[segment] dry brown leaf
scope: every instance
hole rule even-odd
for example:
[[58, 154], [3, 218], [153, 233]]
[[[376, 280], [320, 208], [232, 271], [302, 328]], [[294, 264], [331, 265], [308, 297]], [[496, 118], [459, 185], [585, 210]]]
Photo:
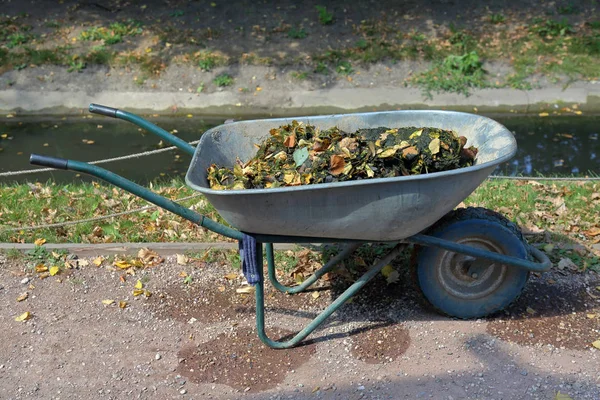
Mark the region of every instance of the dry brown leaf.
[[41, 263], [37, 265], [36, 265], [35, 269], [37, 273], [42, 273], [48, 271], [48, 267], [46, 266], [42, 263]]
[[283, 145], [289, 148], [291, 148], [295, 147], [296, 143], [296, 138], [295, 134], [293, 134], [286, 137], [283, 143]]
[[339, 155], [332, 155], [330, 159], [330, 164], [329, 171], [332, 175], [336, 176], [340, 174], [344, 171], [345, 166], [345, 162], [344, 157], [343, 157]]
[[598, 227], [594, 227], [590, 229], [589, 230], [584, 232], [587, 236], [596, 236], [600, 235], [600, 228]]
[[139, 250], [138, 254], [138, 258], [141, 260], [144, 265], [149, 266], [156, 265], [163, 262], [164, 260], [163, 258], [159, 256], [159, 254], [154, 251], [147, 248], [143, 248]]
[[189, 261], [189, 259], [186, 255], [180, 254], [176, 254], [176, 261], [178, 265], [187, 265]]
[[19, 302], [21, 302], [27, 299], [29, 295], [28, 292], [25, 292], [23, 293], [17, 297], [16, 301]]
[[121, 301], [119, 302], [119, 306], [121, 309], [125, 309], [127, 306], [128, 305], [127, 302], [123, 301]]
[[238, 288], [236, 289], [236, 293], [241, 294], [249, 294], [254, 292], [255, 291], [255, 287], [253, 286], [243, 286], [245, 287]]
[[228, 280], [233, 280], [237, 278], [238, 276], [238, 274], [236, 273], [229, 273], [225, 275], [224, 274], [224, 278]]

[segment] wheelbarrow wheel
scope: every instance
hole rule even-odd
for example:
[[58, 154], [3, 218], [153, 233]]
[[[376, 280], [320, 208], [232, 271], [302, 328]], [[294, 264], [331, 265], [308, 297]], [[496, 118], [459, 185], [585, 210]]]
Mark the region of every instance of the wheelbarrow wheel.
[[[529, 271], [516, 267], [473, 257], [434, 247], [417, 247], [414, 259], [416, 263], [416, 279], [423, 296], [437, 311], [450, 316], [464, 319], [482, 317], [504, 309], [519, 297], [529, 277]], [[526, 259], [528, 255], [525, 239], [519, 229], [502, 215], [483, 208], [466, 208], [453, 211], [428, 230], [426, 234], [470, 246], [510, 256]]]

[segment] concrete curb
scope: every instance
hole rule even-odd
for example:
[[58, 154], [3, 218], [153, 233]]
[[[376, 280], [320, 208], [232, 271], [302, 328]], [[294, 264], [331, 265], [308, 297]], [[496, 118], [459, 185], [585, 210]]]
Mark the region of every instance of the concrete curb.
[[525, 91], [510, 89], [489, 89], [475, 90], [470, 97], [448, 93], [439, 94], [430, 99], [425, 99], [419, 89], [409, 88], [344, 88], [310, 91], [287, 91], [271, 92], [267, 95], [255, 96], [233, 92], [219, 92], [201, 95], [179, 92], [100, 92], [96, 93], [78, 92], [41, 92], [13, 90], [0, 90], [0, 113], [35, 114], [69, 114], [87, 112], [88, 103], [98, 103], [139, 113], [172, 114], [175, 105], [178, 113], [192, 113], [196, 115], [243, 116], [264, 116], [273, 115], [282, 116], [404, 109], [426, 109], [430, 108], [485, 112], [515, 112], [524, 113], [555, 109], [554, 105], [563, 103], [567, 105], [578, 104], [581, 111], [600, 113], [600, 84], [578, 82], [567, 88], [554, 87]]
[[[82, 257], [90, 257], [102, 255], [125, 254], [136, 254], [142, 248], [148, 248], [153, 250], [163, 256], [173, 255], [178, 253], [183, 254], [187, 252], [205, 251], [209, 249], [234, 250], [238, 250], [238, 242], [191, 243], [159, 243], [116, 243], [94, 244], [69, 243], [57, 244], [45, 244], [44, 247], [49, 250], [64, 250]], [[36, 246], [32, 244], [8, 243], [0, 243], [0, 251], [14, 250], [23, 251], [33, 250]], [[299, 247], [293, 244], [274, 244], [275, 250], [293, 250]]]

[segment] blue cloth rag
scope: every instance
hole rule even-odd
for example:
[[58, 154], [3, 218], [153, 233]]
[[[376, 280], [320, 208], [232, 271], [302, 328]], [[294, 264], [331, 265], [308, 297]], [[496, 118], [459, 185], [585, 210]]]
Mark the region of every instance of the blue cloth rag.
[[239, 241], [239, 249], [242, 262], [242, 271], [247, 281], [251, 286], [262, 281], [262, 266], [257, 265], [256, 239], [250, 235], [244, 234], [242, 240]]

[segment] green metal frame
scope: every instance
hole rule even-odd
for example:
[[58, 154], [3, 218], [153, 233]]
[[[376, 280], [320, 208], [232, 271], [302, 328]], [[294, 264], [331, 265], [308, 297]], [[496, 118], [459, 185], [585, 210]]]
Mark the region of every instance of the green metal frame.
[[[271, 284], [279, 291], [290, 294], [302, 292], [312, 285], [325, 274], [354, 252], [364, 241], [335, 238], [322, 238], [252, 234], [256, 241], [257, 264], [263, 267], [263, 243], [265, 243], [268, 274]], [[535, 271], [544, 271], [550, 269], [551, 263], [547, 257], [537, 249], [530, 247], [530, 253], [539, 263], [499, 254], [455, 243], [431, 236], [419, 234], [396, 243], [395, 247], [384, 256], [353, 284], [291, 339], [284, 341], [273, 340], [268, 337], [265, 328], [264, 279], [256, 285], [256, 321], [259, 338], [269, 347], [280, 349], [293, 347], [302, 341], [330, 316], [380, 272], [382, 268], [398, 256], [408, 243], [439, 247], [452, 251]], [[33, 164], [86, 173], [106, 181], [177, 215], [219, 234], [239, 241], [244, 237], [244, 233], [219, 223], [155, 193], [125, 178], [99, 167], [82, 162], [32, 154], [29, 162]], [[300, 285], [293, 287], [284, 286], [276, 278], [273, 243], [315, 243], [346, 243], [346, 247]], [[136, 115], [106, 106], [91, 104], [90, 111], [95, 113], [129, 121], [157, 135], [190, 154], [194, 154], [194, 147], [151, 123]]]

